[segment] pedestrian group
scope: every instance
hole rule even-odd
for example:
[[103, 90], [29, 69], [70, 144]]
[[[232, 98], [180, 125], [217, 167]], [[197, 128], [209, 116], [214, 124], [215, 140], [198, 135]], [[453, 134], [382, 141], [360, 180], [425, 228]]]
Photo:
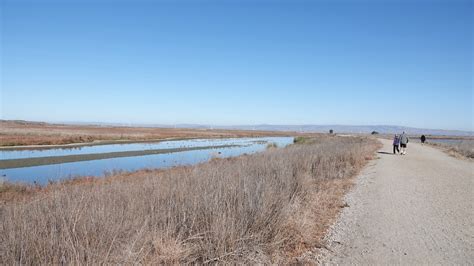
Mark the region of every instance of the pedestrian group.
[[394, 137], [393, 144], [393, 153], [395, 154], [399, 153], [401, 155], [406, 155], [407, 143], [408, 145], [409, 139], [405, 132], [404, 131], [401, 135], [397, 135], [397, 133]]
[[[393, 142], [393, 154], [407, 155], [406, 154], [407, 145], [409, 141], [409, 139], [405, 132], [404, 132], [400, 135], [395, 134]], [[420, 138], [421, 143], [422, 145], [424, 144], [426, 140], [426, 136], [424, 135], [423, 134]]]

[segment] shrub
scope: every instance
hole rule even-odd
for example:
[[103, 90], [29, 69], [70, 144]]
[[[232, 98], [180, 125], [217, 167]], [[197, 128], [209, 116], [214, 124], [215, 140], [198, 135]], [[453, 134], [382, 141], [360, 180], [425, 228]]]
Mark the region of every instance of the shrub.
[[267, 149], [276, 148], [279, 146], [275, 143], [273, 142], [270, 143], [268, 143], [266, 147]]

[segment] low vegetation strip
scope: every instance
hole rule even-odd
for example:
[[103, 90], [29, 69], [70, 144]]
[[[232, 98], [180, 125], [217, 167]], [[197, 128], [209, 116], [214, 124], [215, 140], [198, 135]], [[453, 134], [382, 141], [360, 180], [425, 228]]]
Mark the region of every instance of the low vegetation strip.
[[464, 140], [457, 142], [450, 143], [446, 143], [428, 142], [430, 145], [441, 148], [446, 152], [451, 155], [455, 157], [458, 157], [474, 159], [474, 142], [473, 138], [468, 140]]
[[105, 153], [83, 154], [74, 155], [56, 156], [38, 157], [15, 159], [0, 160], [0, 169], [14, 168], [35, 166], [56, 164], [73, 162], [105, 159], [112, 158], [126, 157], [139, 156], [170, 153], [197, 150], [201, 150], [236, 147], [240, 145], [218, 145], [214, 146], [194, 147], [189, 147], [165, 149], [156, 149], [133, 151], [111, 152]]
[[303, 135], [299, 133], [250, 130], [198, 129], [180, 128], [136, 127], [114, 126], [78, 125], [53, 124], [34, 122], [0, 120], [0, 147], [13, 147], [17, 149], [22, 146], [42, 146], [59, 145], [76, 144], [76, 146], [96, 145], [103, 143], [118, 143], [165, 140], [167, 139], [212, 138], [250, 137], [269, 136], [280, 136]]
[[[134, 173], [122, 174], [88, 182], [68, 182], [39, 188], [21, 199], [4, 201], [0, 208], [0, 264], [89, 264], [104, 263], [123, 264], [142, 263], [146, 264], [201, 263], [288, 263], [309, 249], [319, 246], [325, 231], [342, 206], [342, 196], [352, 184], [351, 179], [373, 155], [377, 145], [376, 140], [365, 138], [341, 138], [327, 136], [314, 139], [280, 149], [271, 148], [262, 153], [226, 159], [217, 159], [196, 166], [157, 171], [142, 171]], [[12, 191], [0, 190], [3, 195]]]

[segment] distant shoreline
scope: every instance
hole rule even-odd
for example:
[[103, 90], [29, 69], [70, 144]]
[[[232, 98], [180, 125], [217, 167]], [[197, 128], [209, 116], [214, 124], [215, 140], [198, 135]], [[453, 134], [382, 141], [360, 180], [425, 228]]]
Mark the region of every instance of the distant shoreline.
[[310, 135], [317, 135], [314, 133], [306, 133], [267, 131], [233, 130], [215, 129], [169, 128], [122, 127], [116, 127], [50, 124], [44, 123], [0, 120], [0, 150], [43, 149], [66, 148], [73, 148], [98, 145], [117, 144], [123, 144], [166, 141], [173, 140], [198, 139], [211, 139], [232, 138], [255, 137]]

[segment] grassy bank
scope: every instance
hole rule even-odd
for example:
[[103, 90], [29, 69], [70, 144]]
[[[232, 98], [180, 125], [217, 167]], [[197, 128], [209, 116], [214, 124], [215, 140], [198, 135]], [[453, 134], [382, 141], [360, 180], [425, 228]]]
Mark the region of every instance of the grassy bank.
[[474, 159], [474, 140], [470, 139], [471, 140], [463, 140], [459, 142], [455, 143], [444, 143], [428, 142], [428, 144], [436, 147], [440, 148], [449, 154], [455, 157]]
[[40, 188], [15, 186], [1, 190], [3, 201], [0, 210], [0, 264], [10, 265], [17, 263], [34, 264], [85, 263], [215, 263], [288, 263], [304, 252], [319, 245], [325, 231], [342, 206], [342, 196], [352, 184], [351, 179], [373, 154], [377, 145], [375, 140], [363, 138], [320, 137], [281, 149], [268, 149], [263, 153], [226, 159], [216, 159], [200, 165], [159, 171], [143, 171], [112, 176], [100, 180], [90, 179], [77, 180]]

